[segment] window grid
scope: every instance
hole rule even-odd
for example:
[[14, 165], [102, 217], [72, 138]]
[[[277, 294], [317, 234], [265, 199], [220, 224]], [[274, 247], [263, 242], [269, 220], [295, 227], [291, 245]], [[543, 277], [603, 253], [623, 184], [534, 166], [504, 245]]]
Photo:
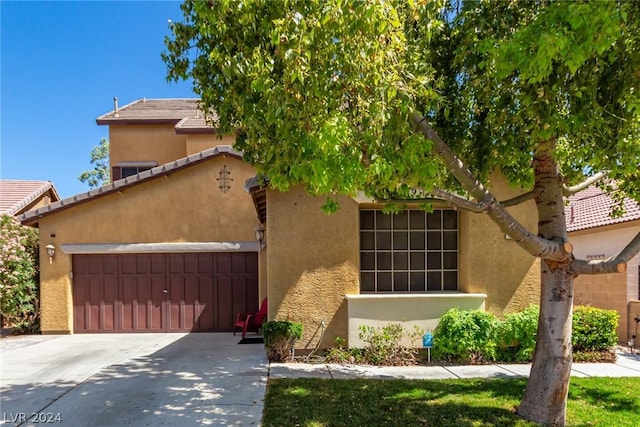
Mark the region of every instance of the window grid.
[[436, 210], [432, 213], [416, 210], [410, 210], [397, 214], [386, 214], [378, 210], [361, 210], [360, 217], [361, 293], [390, 292], [430, 292], [453, 291], [458, 289], [458, 225], [457, 210]]

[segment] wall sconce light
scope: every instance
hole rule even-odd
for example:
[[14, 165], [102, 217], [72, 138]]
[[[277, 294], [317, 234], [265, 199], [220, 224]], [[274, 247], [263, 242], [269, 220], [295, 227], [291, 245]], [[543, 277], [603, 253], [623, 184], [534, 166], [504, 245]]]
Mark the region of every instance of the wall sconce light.
[[262, 250], [265, 246], [264, 242], [265, 234], [265, 228], [264, 228], [261, 223], [255, 231], [256, 239], [259, 243], [260, 247]]
[[50, 263], [51, 265], [52, 263], [52, 261], [55, 254], [55, 250], [56, 250], [55, 246], [51, 244], [50, 244], [46, 246], [47, 253], [49, 257]]

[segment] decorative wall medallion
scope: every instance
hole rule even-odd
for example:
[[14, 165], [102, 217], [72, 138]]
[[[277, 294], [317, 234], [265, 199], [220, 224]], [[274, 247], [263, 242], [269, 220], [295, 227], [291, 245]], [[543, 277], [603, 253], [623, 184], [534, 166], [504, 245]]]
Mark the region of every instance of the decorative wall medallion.
[[219, 178], [216, 179], [219, 183], [218, 187], [223, 193], [227, 193], [231, 188], [231, 184], [234, 180], [230, 177], [231, 173], [227, 168], [225, 164], [219, 171]]

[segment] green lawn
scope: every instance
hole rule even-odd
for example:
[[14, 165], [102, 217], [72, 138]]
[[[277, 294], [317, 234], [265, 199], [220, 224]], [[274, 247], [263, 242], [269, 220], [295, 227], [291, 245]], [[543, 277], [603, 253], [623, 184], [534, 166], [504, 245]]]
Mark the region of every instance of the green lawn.
[[[363, 379], [341, 380], [309, 379], [269, 379], [266, 397], [263, 422], [264, 427], [300, 426], [305, 427], [338, 426], [447, 426], [465, 427], [470, 426], [533, 426], [515, 416], [515, 408], [519, 403], [526, 383], [525, 379], [410, 380], [375, 380]], [[640, 378], [571, 378], [567, 420], [568, 426], [640, 426]]]

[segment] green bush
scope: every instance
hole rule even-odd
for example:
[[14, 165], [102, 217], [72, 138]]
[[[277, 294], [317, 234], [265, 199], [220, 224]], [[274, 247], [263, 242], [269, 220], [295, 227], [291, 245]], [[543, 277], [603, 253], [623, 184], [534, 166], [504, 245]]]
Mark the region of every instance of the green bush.
[[616, 330], [618, 324], [619, 314], [614, 310], [608, 310], [584, 306], [576, 306], [573, 312], [573, 324], [572, 343], [574, 352], [596, 352], [607, 351], [617, 344], [618, 338]]
[[13, 326], [22, 332], [39, 332], [39, 301], [38, 288], [39, 276], [38, 233], [36, 229], [22, 226], [11, 216], [3, 214], [0, 218], [0, 312], [9, 326]]
[[464, 311], [454, 308], [447, 311], [442, 317], [439, 324], [434, 331], [433, 344], [433, 355], [434, 359], [450, 361], [478, 363], [484, 360], [494, 360], [496, 355], [495, 329], [499, 320], [492, 314], [481, 310]]
[[283, 362], [291, 360], [295, 341], [302, 337], [303, 329], [303, 325], [297, 322], [281, 321], [270, 321], [263, 324], [262, 329], [262, 333], [267, 351], [268, 359], [273, 362]]
[[533, 305], [520, 312], [510, 313], [506, 315], [504, 321], [498, 321], [495, 333], [495, 338], [497, 343], [496, 358], [497, 360], [506, 362], [511, 361], [524, 362], [532, 360], [535, 348], [539, 314], [539, 307]]
[[418, 353], [418, 348], [404, 345], [402, 342], [406, 337], [413, 342], [421, 339], [423, 333], [418, 328], [412, 333], [408, 333], [400, 323], [392, 323], [379, 328], [373, 328], [372, 326], [364, 325], [359, 327], [359, 338], [367, 344], [362, 351], [362, 358], [368, 363], [374, 365], [382, 365], [401, 366], [415, 364]]

